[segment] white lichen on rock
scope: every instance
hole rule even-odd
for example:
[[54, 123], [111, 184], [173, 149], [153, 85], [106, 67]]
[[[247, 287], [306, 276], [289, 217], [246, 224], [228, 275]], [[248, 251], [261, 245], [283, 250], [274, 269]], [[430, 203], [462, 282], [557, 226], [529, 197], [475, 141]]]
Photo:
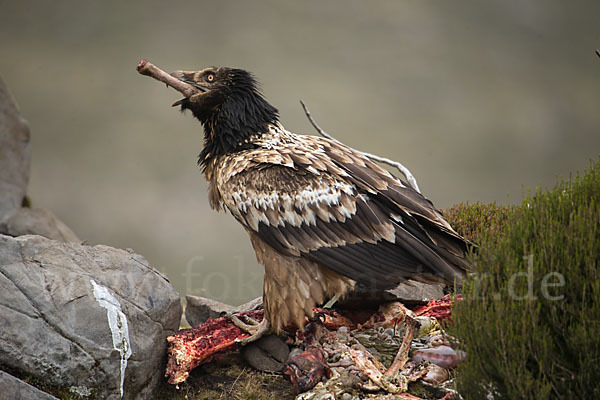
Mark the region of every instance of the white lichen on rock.
[[108, 321], [112, 336], [113, 345], [115, 350], [119, 351], [121, 358], [121, 372], [120, 393], [122, 398], [124, 393], [124, 384], [125, 372], [127, 365], [127, 361], [132, 354], [129, 336], [128, 322], [124, 313], [122, 312], [120, 303], [110, 292], [106, 287], [98, 284], [92, 279], [90, 281], [93, 287], [93, 292], [96, 299], [101, 307], [106, 308]]
[[84, 386], [70, 386], [69, 388], [69, 392], [78, 396], [82, 398], [87, 398], [91, 396], [93, 391], [89, 388]]

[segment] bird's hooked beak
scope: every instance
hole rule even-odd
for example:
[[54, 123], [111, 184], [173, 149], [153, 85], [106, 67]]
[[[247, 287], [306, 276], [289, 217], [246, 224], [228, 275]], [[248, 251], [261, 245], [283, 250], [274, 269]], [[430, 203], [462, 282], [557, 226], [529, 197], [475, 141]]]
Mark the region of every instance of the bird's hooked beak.
[[[175, 78], [187, 84], [192, 86], [198, 90], [203, 93], [208, 91], [209, 89], [205, 87], [200, 83], [201, 81], [197, 79], [199, 72], [184, 71], [179, 70], [172, 72], [171, 71], [170, 75]], [[181, 105], [185, 100], [189, 99], [189, 97], [185, 97], [173, 103], [171, 106], [174, 107]]]

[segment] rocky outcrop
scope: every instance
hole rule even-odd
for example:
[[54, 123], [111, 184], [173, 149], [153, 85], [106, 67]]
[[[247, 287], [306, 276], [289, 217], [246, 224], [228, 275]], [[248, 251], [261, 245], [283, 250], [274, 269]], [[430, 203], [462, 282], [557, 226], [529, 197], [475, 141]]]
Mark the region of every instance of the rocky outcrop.
[[18, 236], [30, 234], [35, 234], [43, 236], [47, 238], [64, 242], [81, 242], [73, 231], [61, 221], [49, 210], [37, 208], [30, 208], [22, 207], [11, 214], [2, 222], [0, 222], [0, 233], [6, 234], [12, 236]]
[[0, 77], [0, 221], [21, 207], [26, 192], [29, 175], [31, 157], [30, 132], [28, 124], [21, 116], [16, 102], [8, 90], [3, 80]]
[[4, 399], [19, 400], [59, 400], [53, 396], [41, 391], [25, 382], [5, 372], [0, 370], [0, 390], [1, 388], [0, 398]]
[[68, 242], [80, 242], [76, 235], [50, 211], [42, 209], [33, 209], [22, 206], [24, 202], [28, 184], [31, 158], [30, 131], [27, 123], [20, 113], [16, 102], [9, 92], [3, 81], [0, 77], [0, 233], [15, 236], [27, 234], [37, 234], [52, 239]]
[[143, 257], [130, 251], [103, 246], [90, 246], [63, 243], [32, 235], [16, 237], [0, 235], [0, 319], [4, 325], [0, 331], [0, 365], [42, 381], [51, 386], [68, 390], [83, 398], [92, 397], [106, 399], [150, 399], [162, 377], [166, 360], [166, 337], [176, 331], [181, 317], [181, 308], [179, 296], [164, 276], [150, 266]]

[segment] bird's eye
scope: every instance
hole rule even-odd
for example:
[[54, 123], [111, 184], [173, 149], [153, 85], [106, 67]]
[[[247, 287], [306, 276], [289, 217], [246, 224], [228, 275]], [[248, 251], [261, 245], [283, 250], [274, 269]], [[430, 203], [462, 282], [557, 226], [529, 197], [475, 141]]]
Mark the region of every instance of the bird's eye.
[[208, 74], [206, 78], [208, 82], [213, 82], [215, 77], [214, 76], [213, 74]]

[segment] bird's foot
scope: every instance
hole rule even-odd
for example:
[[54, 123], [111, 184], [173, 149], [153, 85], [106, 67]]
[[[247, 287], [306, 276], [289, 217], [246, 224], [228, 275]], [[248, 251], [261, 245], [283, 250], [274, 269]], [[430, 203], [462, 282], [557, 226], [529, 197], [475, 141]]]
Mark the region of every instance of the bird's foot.
[[257, 325], [259, 325], [259, 322], [250, 317], [246, 315], [240, 315], [239, 317], [232, 313], [225, 313], [224, 315], [238, 327], [244, 331], [249, 333], [254, 330]]
[[259, 339], [271, 331], [271, 327], [267, 319], [263, 319], [260, 323], [253, 319], [247, 316], [241, 317], [247, 322], [244, 322], [237, 316], [231, 313], [226, 313], [225, 316], [227, 318], [235, 325], [243, 331], [251, 335], [241, 339], [236, 339], [236, 342], [240, 343], [242, 346], [255, 341]]
[[243, 346], [247, 344], [255, 341], [261, 338], [267, 334], [271, 332], [271, 327], [268, 320], [264, 319], [256, 325], [252, 326], [251, 330], [246, 332], [250, 334], [250, 336], [242, 339], [237, 339], [235, 340]]
[[326, 321], [326, 317], [324, 313], [323, 312], [315, 311], [312, 317], [310, 316], [305, 317], [307, 318], [308, 323], [313, 323], [317, 322], [319, 323], [323, 323]]

